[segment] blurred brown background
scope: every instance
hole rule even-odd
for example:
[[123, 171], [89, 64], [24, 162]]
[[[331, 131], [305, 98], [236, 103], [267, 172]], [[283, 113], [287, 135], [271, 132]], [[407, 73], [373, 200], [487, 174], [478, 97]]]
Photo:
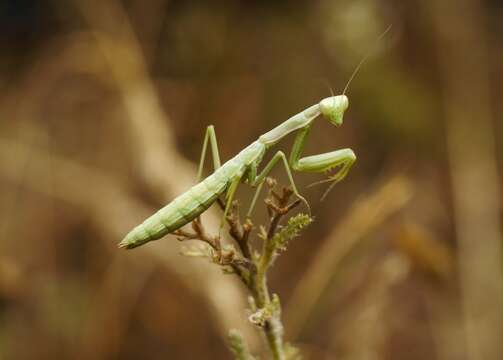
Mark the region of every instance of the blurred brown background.
[[[323, 175], [294, 174], [302, 193], [310, 200], [316, 221], [275, 265], [269, 284], [282, 298], [287, 339], [299, 345], [308, 359], [502, 359], [503, 337], [501, 202], [502, 123], [503, 61], [503, 2], [495, 0], [423, 1], [214, 1], [55, 1], [3, 0], [0, 9], [0, 359], [231, 359], [224, 337], [230, 327], [240, 328], [258, 354], [261, 350], [259, 335], [246, 321], [244, 290], [238, 281], [202, 260], [179, 257], [180, 245], [172, 236], [134, 251], [119, 251], [115, 246], [127, 232], [149, 214], [192, 185], [206, 125], [215, 124], [222, 158], [226, 160], [261, 134], [324, 97], [341, 92], [353, 69], [366, 53], [375, 49], [349, 88], [350, 106], [340, 129], [320, 119], [316, 123], [305, 153], [313, 154], [345, 147], [353, 148], [359, 159], [347, 178], [320, 204], [323, 187], [305, 188]], [[375, 40], [390, 23], [394, 27], [381, 42]], [[216, 224], [219, 212], [205, 214], [204, 220]], [[252, 191], [243, 186], [240, 196], [246, 204]], [[279, 146], [288, 153], [290, 138]], [[285, 182], [284, 173], [279, 170], [274, 175]], [[260, 208], [256, 218], [266, 219]]]

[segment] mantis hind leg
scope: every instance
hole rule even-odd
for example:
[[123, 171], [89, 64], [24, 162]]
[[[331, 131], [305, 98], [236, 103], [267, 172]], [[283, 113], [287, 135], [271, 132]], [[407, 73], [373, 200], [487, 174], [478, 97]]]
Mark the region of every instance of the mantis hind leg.
[[[216, 170], [221, 167], [220, 157], [219, 153], [217, 140], [215, 131], [213, 125], [209, 125], [206, 130], [199, 164], [198, 168], [197, 177], [197, 184], [201, 181], [208, 144], [210, 144], [211, 148], [214, 168]], [[234, 180], [227, 191], [227, 196], [230, 200], [225, 208], [224, 214], [221, 223], [220, 230], [223, 227], [227, 213], [230, 207], [235, 190], [236, 185], [234, 185]]]
[[211, 146], [213, 160], [214, 166], [214, 170], [218, 169], [221, 165], [216, 135], [213, 124], [207, 127], [204, 139], [199, 165], [197, 175], [197, 182], [201, 182], [202, 173], [204, 165], [206, 155], [206, 151], [208, 146], [208, 139]]
[[[250, 217], [266, 177], [279, 160], [282, 160], [287, 174], [289, 179], [290, 184], [295, 195], [305, 204], [308, 209], [309, 213], [311, 213], [310, 207], [307, 201], [304, 197], [300, 195], [294, 182], [291, 170], [285, 155], [282, 151], [278, 151], [269, 162], [258, 176], [252, 176], [250, 179], [250, 184], [253, 186], [257, 186], [257, 190], [256, 190], [254, 195], [249, 209], [247, 213], [247, 217]], [[253, 169], [252, 174], [256, 174], [256, 169]]]
[[295, 171], [308, 172], [327, 172], [334, 168], [340, 167], [340, 169], [334, 174], [328, 176], [328, 179], [315, 183], [316, 184], [328, 182], [332, 182], [321, 198], [323, 200], [331, 189], [346, 176], [356, 159], [354, 152], [348, 148], [320, 154], [300, 158], [305, 142], [310, 131], [310, 126], [307, 126], [299, 131], [298, 135], [296, 137], [290, 156], [289, 162], [291, 166]]
[[[209, 125], [206, 130], [197, 174], [197, 182], [201, 181], [208, 144], [209, 143], [211, 147], [213, 160], [214, 170], [216, 170], [221, 167], [221, 165], [216, 134], [213, 125]], [[226, 193], [226, 203], [223, 216], [220, 225], [220, 230], [222, 229], [225, 223], [225, 219], [232, 204], [237, 187], [242, 177], [238, 176], [232, 180]]]

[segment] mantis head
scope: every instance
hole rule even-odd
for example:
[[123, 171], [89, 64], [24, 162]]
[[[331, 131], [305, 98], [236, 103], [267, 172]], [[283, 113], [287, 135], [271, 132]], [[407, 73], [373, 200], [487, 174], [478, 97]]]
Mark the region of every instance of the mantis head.
[[339, 95], [337, 96], [332, 96], [321, 100], [319, 104], [321, 113], [334, 125], [338, 126], [342, 125], [343, 121], [343, 117], [345, 110], [349, 107], [349, 102], [347, 96], [343, 95]]

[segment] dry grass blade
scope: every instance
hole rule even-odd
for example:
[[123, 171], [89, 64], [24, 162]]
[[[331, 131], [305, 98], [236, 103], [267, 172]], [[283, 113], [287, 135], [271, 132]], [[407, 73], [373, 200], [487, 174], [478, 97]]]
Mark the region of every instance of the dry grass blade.
[[503, 256], [500, 213], [501, 207], [501, 193], [494, 131], [488, 68], [488, 37], [484, 30], [486, 26], [486, 18], [480, 1], [464, 0], [452, 5], [448, 2], [431, 1], [431, 8], [438, 47], [438, 60], [442, 69], [444, 88], [444, 108], [446, 119], [447, 146], [453, 192], [454, 219], [459, 250], [458, 262], [465, 326], [468, 359], [499, 359], [503, 350], [501, 339], [503, 331], [503, 287], [502, 282]]
[[400, 176], [396, 176], [379, 188], [372, 194], [355, 203], [348, 213], [340, 222], [317, 252], [310, 266], [297, 285], [287, 306], [285, 318], [286, 326], [292, 338], [296, 338], [300, 334], [302, 327], [315, 307], [323, 292], [326, 288], [341, 261], [361, 239], [372, 231], [392, 214], [404, 206], [412, 196], [412, 187], [408, 180]]
[[[170, 121], [162, 108], [154, 85], [149, 77], [146, 63], [141, 48], [128, 17], [119, 1], [79, 1], [80, 10], [93, 31], [98, 48], [106, 59], [129, 116], [128, 121], [131, 137], [134, 143], [133, 151], [137, 158], [143, 180], [155, 195], [161, 195], [166, 200], [186, 190], [187, 184], [193, 184], [195, 177], [195, 168], [181, 156], [176, 147], [173, 134], [168, 125]], [[220, 277], [209, 279], [211, 272], [206, 274], [204, 283], [211, 284], [206, 293], [218, 313], [217, 318], [222, 319], [223, 331], [230, 327], [239, 327], [239, 312], [245, 299], [240, 295], [236, 284]], [[217, 216], [209, 212], [205, 221], [212, 226], [218, 224]], [[167, 166], [177, 170], [177, 176], [173, 177], [166, 170]], [[256, 338], [255, 333], [242, 329], [251, 340]], [[224, 300], [219, 290], [225, 294], [232, 293], [233, 297], [226, 295]]]
[[[153, 210], [129, 195], [121, 184], [106, 174], [55, 155], [49, 155], [42, 149], [32, 148], [10, 140], [0, 139], [0, 175], [10, 181], [17, 183], [22, 182], [30, 189], [73, 204], [90, 215], [96, 226], [112, 239], [120, 239], [124, 234], [124, 229], [128, 228], [139, 218], [147, 217]], [[209, 264], [191, 264], [180, 257], [175, 249], [176, 242], [165, 241], [144, 248], [139, 254], [139, 264], [142, 257], [147, 264], [152, 258], [160, 265], [183, 272], [187, 280], [186, 285], [205, 298], [209, 299], [215, 311], [215, 320], [219, 322], [220, 328], [226, 335], [228, 327], [242, 328], [241, 310], [246, 303], [237, 284], [222, 277], [219, 271]], [[21, 165], [15, 160], [21, 158], [28, 152], [32, 152], [32, 163], [38, 166], [27, 167], [23, 172], [18, 170]], [[52, 174], [41, 172], [39, 167], [43, 167], [50, 163], [54, 170]], [[205, 279], [205, 281], [193, 281], [193, 279]], [[159, 248], [169, 249], [164, 251]], [[86, 192], [81, 191], [85, 188]]]

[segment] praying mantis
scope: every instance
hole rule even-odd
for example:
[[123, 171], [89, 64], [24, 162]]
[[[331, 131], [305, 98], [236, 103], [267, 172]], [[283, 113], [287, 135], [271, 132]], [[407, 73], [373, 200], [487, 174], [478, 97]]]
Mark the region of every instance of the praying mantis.
[[[228, 161], [221, 165], [215, 129], [211, 125], [206, 129], [197, 177], [197, 184], [165, 206], [128, 233], [118, 247], [129, 249], [134, 248], [173, 232], [195, 219], [210, 207], [225, 192], [225, 206], [221, 226], [223, 228], [224, 221], [233, 201], [236, 190], [241, 182], [256, 188], [247, 216], [251, 215], [257, 199], [267, 176], [277, 163], [282, 161], [294, 194], [309, 208], [309, 204], [297, 189], [292, 176], [292, 170], [299, 172], [328, 172], [335, 168], [339, 168], [334, 174], [328, 175], [328, 179], [319, 182], [332, 182], [323, 196], [324, 198], [331, 188], [346, 176], [356, 159], [353, 150], [347, 148], [309, 156], [301, 157], [305, 143], [315, 119], [321, 115], [336, 127], [342, 125], [344, 113], [348, 107], [349, 101], [343, 91], [343, 95], [328, 97], [300, 112], [261, 136]], [[267, 150], [293, 132], [297, 133], [289, 158], [281, 151], [277, 152], [259, 174], [258, 168]], [[214, 166], [214, 173], [201, 181], [202, 174], [208, 143], [211, 147]]]
[[[307, 200], [299, 193], [293, 179], [292, 170], [300, 172], [329, 172], [336, 167], [340, 169], [326, 179], [314, 184], [330, 182], [332, 183], [322, 196], [322, 200], [335, 185], [345, 177], [356, 160], [356, 155], [349, 147], [325, 153], [301, 157], [305, 143], [315, 119], [321, 115], [337, 127], [342, 125], [344, 114], [350, 104], [345, 92], [364, 63], [370, 56], [373, 51], [369, 51], [360, 61], [351, 75], [341, 95], [327, 97], [290, 118], [263, 135], [221, 166], [216, 135], [213, 125], [207, 126], [197, 176], [197, 184], [162, 208], [128, 233], [118, 246], [122, 248], [131, 249], [160, 238], [179, 229], [195, 219], [205, 211], [225, 193], [225, 206], [220, 228], [221, 229], [233, 201], [236, 190], [240, 183], [246, 183], [256, 189], [247, 214], [249, 218], [268, 174], [280, 160], [283, 164], [293, 192], [311, 211]], [[297, 134], [288, 160], [282, 150], [277, 152], [258, 175], [258, 168], [267, 150], [293, 132]], [[208, 143], [211, 147], [214, 166], [214, 173], [201, 181], [202, 174]], [[378, 43], [391, 29], [390, 24], [377, 40]]]

